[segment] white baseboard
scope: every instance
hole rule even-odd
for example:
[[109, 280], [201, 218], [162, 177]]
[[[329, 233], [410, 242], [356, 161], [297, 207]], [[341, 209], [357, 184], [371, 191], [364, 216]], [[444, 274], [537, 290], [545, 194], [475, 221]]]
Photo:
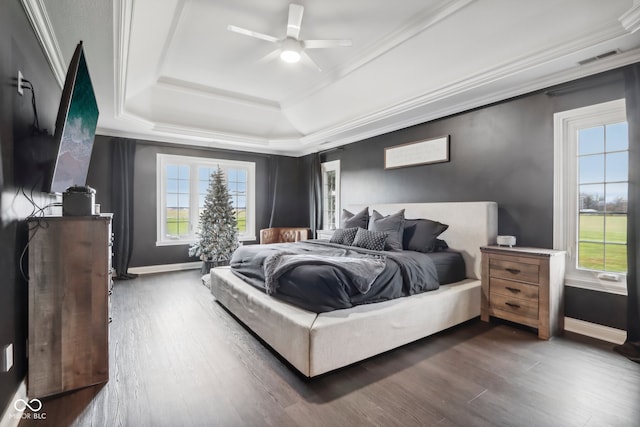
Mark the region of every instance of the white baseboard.
[[179, 271], [184, 270], [197, 269], [202, 266], [202, 261], [195, 262], [183, 263], [171, 264], [159, 265], [136, 267], [132, 267], [128, 269], [128, 273], [135, 274], [147, 274], [164, 272]]
[[623, 344], [626, 339], [626, 331], [606, 326], [580, 320], [575, 318], [565, 317], [564, 320], [565, 325], [564, 330], [587, 336], [616, 344]]
[[14, 395], [7, 405], [0, 420], [0, 427], [17, 427], [22, 417], [24, 410], [20, 411], [16, 410], [14, 404], [18, 399], [27, 400], [26, 383], [24, 379], [20, 384]]

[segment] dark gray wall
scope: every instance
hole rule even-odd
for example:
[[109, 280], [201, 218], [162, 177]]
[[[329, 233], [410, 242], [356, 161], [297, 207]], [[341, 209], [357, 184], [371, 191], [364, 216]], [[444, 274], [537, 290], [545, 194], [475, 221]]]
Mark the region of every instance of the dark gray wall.
[[96, 190], [95, 203], [101, 204], [100, 208], [101, 212], [112, 212], [111, 197], [111, 174], [112, 168], [111, 151], [109, 143], [112, 138], [98, 135], [95, 138], [87, 179], [87, 184]]
[[566, 286], [565, 289], [565, 315], [574, 318], [597, 324], [614, 327], [619, 329], [626, 330], [626, 297], [620, 295]]
[[[10, 343], [14, 343], [14, 367], [7, 373], [0, 373], [0, 413], [10, 404], [10, 400], [26, 373], [27, 305], [27, 283], [22, 277], [19, 270], [19, 259], [27, 241], [25, 219], [31, 212], [31, 207], [18, 190], [15, 177], [21, 172], [20, 162], [14, 162], [19, 154], [34, 147], [38, 142], [32, 137], [30, 127], [33, 117], [30, 92], [25, 90], [25, 96], [18, 96], [16, 82], [18, 69], [35, 86], [40, 124], [51, 133], [54, 129], [61, 89], [57, 84], [24, 12], [19, 0], [1, 0], [0, 5], [0, 149], [1, 166], [0, 187], [4, 204], [0, 208], [2, 215], [0, 226], [0, 349]], [[49, 198], [35, 190], [33, 194], [40, 204], [49, 202]], [[30, 188], [26, 188], [26, 193], [31, 194]]]
[[[273, 226], [308, 226], [308, 213], [304, 183], [299, 178], [303, 172], [301, 162], [297, 158], [241, 152], [237, 151], [169, 145], [147, 141], [137, 141], [134, 181], [134, 244], [130, 266], [147, 266], [191, 262], [197, 259], [188, 256], [188, 245], [164, 246], [155, 246], [157, 225], [156, 214], [157, 181], [156, 158], [158, 153], [178, 155], [250, 161], [256, 163], [256, 236], [259, 237], [259, 230], [269, 226], [273, 209]], [[101, 211], [106, 212], [111, 208], [110, 137], [97, 136], [87, 183], [97, 189], [96, 202], [101, 204]], [[275, 194], [276, 200], [274, 207], [273, 200]]]
[[[341, 159], [341, 205], [376, 203], [467, 201], [495, 200], [499, 206], [499, 234], [516, 235], [518, 245], [551, 248], [553, 244], [553, 113], [624, 97], [622, 74], [617, 70], [550, 89], [361, 141], [323, 154], [323, 161]], [[624, 329], [624, 316], [612, 315], [624, 311], [625, 297], [573, 288], [567, 295], [567, 316]], [[384, 170], [384, 148], [409, 142], [438, 137], [450, 134], [450, 162], [417, 166], [388, 170]], [[600, 306], [605, 298], [610, 308], [603, 316]]]
[[[538, 94], [527, 98], [489, 107], [465, 114], [416, 126], [349, 145], [342, 150], [327, 153], [326, 160], [341, 159], [341, 204], [411, 202], [476, 201], [489, 200], [498, 202], [500, 211], [499, 233], [517, 235], [519, 244], [546, 247], [551, 245], [552, 202], [553, 166], [551, 107], [546, 96]], [[384, 148], [413, 141], [437, 137], [450, 134], [450, 162], [384, 170]]]

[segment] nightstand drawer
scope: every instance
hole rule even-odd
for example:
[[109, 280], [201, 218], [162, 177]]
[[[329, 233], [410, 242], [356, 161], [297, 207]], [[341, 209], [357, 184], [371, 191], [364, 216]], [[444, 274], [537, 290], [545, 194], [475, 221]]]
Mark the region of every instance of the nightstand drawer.
[[516, 298], [532, 300], [537, 302], [539, 297], [539, 289], [537, 285], [528, 284], [491, 277], [490, 280], [490, 292], [493, 293]]
[[538, 319], [538, 300], [533, 300], [521, 299], [498, 294], [491, 293], [490, 300], [490, 305], [491, 309], [517, 314], [521, 316], [533, 319]]
[[481, 247], [482, 257], [482, 274], [481, 317], [482, 321], [489, 321], [491, 316], [496, 317], [538, 329], [538, 338], [547, 339], [563, 330], [564, 322], [563, 308], [564, 268], [565, 252], [551, 249], [518, 247], [510, 248], [495, 246]]
[[489, 270], [489, 275], [492, 277], [496, 277], [511, 280], [516, 280], [538, 284], [539, 282], [539, 264], [535, 263], [529, 263], [499, 259], [496, 257], [492, 257], [490, 261]]

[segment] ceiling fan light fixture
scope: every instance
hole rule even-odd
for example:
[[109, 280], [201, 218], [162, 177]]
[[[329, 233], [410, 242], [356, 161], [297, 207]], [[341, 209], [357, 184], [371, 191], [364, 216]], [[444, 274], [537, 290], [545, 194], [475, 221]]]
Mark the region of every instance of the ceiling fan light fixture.
[[285, 38], [279, 39], [273, 36], [250, 30], [232, 25], [227, 25], [227, 30], [247, 36], [278, 44], [278, 48], [267, 55], [259, 62], [275, 59], [279, 55], [281, 60], [287, 63], [296, 63], [301, 62], [305, 65], [315, 69], [321, 71], [320, 67], [312, 60], [306, 52], [306, 49], [322, 49], [340, 47], [347, 47], [352, 45], [351, 40], [341, 39], [326, 39], [312, 40], [300, 39], [300, 33], [304, 9], [303, 5], [293, 4], [289, 4], [289, 14], [287, 22], [287, 30]]
[[301, 57], [300, 53], [298, 51], [294, 50], [282, 50], [280, 57], [284, 62], [291, 63], [296, 63], [300, 61]]
[[302, 48], [299, 41], [289, 37], [287, 37], [283, 42], [280, 57], [284, 62], [291, 63], [296, 63], [300, 61], [301, 57], [301, 52]]

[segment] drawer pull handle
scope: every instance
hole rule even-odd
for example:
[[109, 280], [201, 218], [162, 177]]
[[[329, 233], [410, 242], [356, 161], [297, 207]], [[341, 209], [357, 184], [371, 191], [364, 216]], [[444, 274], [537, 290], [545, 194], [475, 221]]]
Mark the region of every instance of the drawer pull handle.
[[504, 287], [508, 290], [514, 293], [518, 293], [522, 291], [521, 290], [516, 288], [510, 287], [506, 286], [508, 287]]
[[520, 270], [518, 269], [510, 268], [506, 268], [506, 272], [507, 271], [510, 273], [515, 275], [516, 274], [520, 273]]
[[520, 305], [514, 303], [508, 302], [505, 303], [505, 304], [510, 307], [515, 308], [520, 308]]

